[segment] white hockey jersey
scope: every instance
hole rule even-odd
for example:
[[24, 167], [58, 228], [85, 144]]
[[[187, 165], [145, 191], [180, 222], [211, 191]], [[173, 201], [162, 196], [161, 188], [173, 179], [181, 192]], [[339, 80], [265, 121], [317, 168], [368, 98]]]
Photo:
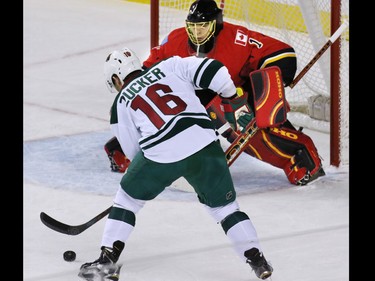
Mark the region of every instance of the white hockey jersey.
[[227, 69], [223, 64], [216, 60], [205, 58], [189, 57], [183, 58], [175, 56], [158, 63], [141, 73], [124, 87], [116, 97], [111, 110], [111, 130], [118, 140], [126, 156], [131, 160], [141, 148], [145, 157], [153, 161], [161, 163], [169, 163], [181, 160], [195, 153], [217, 139], [213, 124], [204, 107], [195, 93], [195, 89], [210, 89], [223, 97], [229, 98], [236, 94], [236, 89]]

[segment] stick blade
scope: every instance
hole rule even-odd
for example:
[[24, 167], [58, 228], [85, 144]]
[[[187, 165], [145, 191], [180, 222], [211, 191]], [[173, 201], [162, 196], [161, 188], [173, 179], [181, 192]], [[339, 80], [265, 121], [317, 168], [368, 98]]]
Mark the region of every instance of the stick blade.
[[77, 235], [83, 231], [83, 230], [76, 226], [71, 226], [58, 221], [54, 219], [45, 213], [43, 212], [40, 213], [40, 218], [43, 224], [47, 226], [49, 228], [61, 233], [69, 235]]

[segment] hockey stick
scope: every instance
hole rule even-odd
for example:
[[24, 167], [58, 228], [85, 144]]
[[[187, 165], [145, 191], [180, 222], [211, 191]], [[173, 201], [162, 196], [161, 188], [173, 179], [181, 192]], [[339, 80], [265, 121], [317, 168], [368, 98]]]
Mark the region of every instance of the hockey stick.
[[325, 52], [338, 38], [348, 26], [349, 23], [345, 20], [341, 25], [328, 40], [318, 52], [311, 60], [301, 71], [294, 79], [290, 85], [288, 86], [292, 89], [301, 79], [307, 72], [319, 59]]
[[43, 212], [40, 213], [40, 218], [43, 224], [52, 229], [58, 232], [69, 235], [77, 235], [84, 231], [103, 218], [107, 215], [108, 215], [112, 207], [110, 207], [105, 210], [87, 222], [80, 225], [68, 225], [56, 220], [45, 213]]
[[[250, 139], [254, 136], [258, 129], [255, 122], [254, 118], [247, 126], [244, 132], [237, 137], [226, 150], [225, 154], [228, 166], [230, 166], [246, 148], [248, 143]], [[344, 21], [341, 25], [328, 40], [327, 42], [301, 71], [290, 84], [289, 87], [293, 88], [318, 60], [325, 52], [338, 38], [348, 26], [348, 22]]]
[[227, 161], [227, 165], [230, 166], [238, 157], [245, 149], [250, 139], [254, 136], [258, 129], [258, 127], [256, 126], [255, 117], [246, 127], [245, 131], [236, 138], [226, 150], [225, 152], [225, 156]]

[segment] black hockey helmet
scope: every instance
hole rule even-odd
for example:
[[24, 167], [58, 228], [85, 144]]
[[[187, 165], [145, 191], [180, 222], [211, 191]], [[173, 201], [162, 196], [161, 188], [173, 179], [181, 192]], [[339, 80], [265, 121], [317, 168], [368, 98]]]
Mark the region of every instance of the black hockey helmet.
[[[197, 0], [191, 4], [186, 21], [186, 30], [189, 37], [189, 40], [192, 44], [197, 45], [204, 47], [205, 44], [209, 41], [213, 41], [213, 36], [217, 36], [223, 27], [223, 17], [222, 10], [219, 8], [214, 0]], [[211, 49], [212, 47], [213, 42], [211, 42]]]

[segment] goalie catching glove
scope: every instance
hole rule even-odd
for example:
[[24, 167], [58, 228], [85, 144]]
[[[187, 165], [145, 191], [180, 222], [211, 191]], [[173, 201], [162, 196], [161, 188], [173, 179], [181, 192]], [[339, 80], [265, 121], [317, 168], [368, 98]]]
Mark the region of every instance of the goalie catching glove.
[[225, 118], [231, 125], [234, 131], [239, 131], [243, 133], [246, 127], [251, 121], [254, 117], [254, 114], [249, 106], [247, 101], [248, 97], [248, 93], [244, 92], [242, 88], [238, 87], [237, 90], [237, 96], [231, 99], [223, 98], [221, 103], [222, 109], [224, 113]]

